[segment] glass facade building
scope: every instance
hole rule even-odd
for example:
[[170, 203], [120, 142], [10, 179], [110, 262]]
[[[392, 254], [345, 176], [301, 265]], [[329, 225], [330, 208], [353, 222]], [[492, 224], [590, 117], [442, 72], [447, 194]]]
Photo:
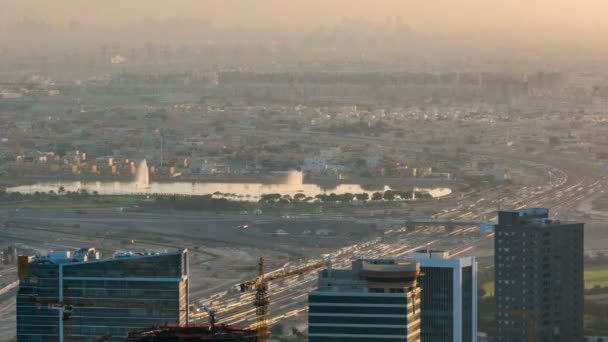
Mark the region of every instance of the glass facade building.
[[421, 336], [421, 342], [475, 342], [477, 338], [477, 264], [474, 257], [449, 258], [447, 253], [440, 251], [423, 250], [411, 255], [410, 259], [419, 263], [422, 274], [419, 281], [422, 292], [421, 297], [422, 321]]
[[309, 294], [309, 342], [382, 341], [404, 341], [415, 342], [420, 341], [420, 289], [417, 282], [420, 271], [418, 264], [410, 261], [383, 259], [363, 260], [354, 260], [352, 270], [324, 270], [319, 273], [319, 285], [317, 290]]
[[17, 339], [21, 342], [64, 341], [91, 341], [106, 335], [112, 335], [111, 341], [124, 341], [129, 331], [169, 323], [186, 323], [188, 316], [188, 256], [186, 250], [160, 254], [121, 254], [109, 259], [100, 259], [95, 249], [84, 249], [74, 252], [51, 252], [47, 257], [19, 257], [20, 288], [17, 297]]

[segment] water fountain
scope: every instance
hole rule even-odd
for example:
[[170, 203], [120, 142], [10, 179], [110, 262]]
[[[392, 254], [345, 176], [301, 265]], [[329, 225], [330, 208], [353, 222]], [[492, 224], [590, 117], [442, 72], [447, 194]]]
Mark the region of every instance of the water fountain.
[[294, 170], [288, 172], [285, 183], [288, 187], [289, 189], [297, 191], [301, 191], [303, 188], [303, 175], [302, 171]]
[[[207, 195], [215, 193], [224, 193], [236, 194], [236, 197], [251, 201], [258, 201], [260, 196], [267, 194], [277, 194], [294, 196], [299, 193], [313, 197], [319, 194], [328, 194], [332, 193], [339, 194], [349, 193], [356, 194], [365, 192], [371, 197], [376, 190], [365, 189], [361, 184], [338, 183], [328, 187], [313, 183], [304, 183], [303, 173], [297, 170], [277, 172], [275, 178], [280, 178], [273, 182], [250, 182], [246, 183], [228, 182], [183, 182], [178, 181], [150, 183], [147, 161], [143, 159], [136, 165], [134, 180], [129, 182], [83, 182], [79, 181], [71, 182], [44, 182], [7, 188], [7, 192], [19, 192], [25, 194], [54, 191], [61, 187], [67, 191], [78, 191], [84, 188], [90, 192], [94, 191], [101, 195], [114, 195], [152, 193], [176, 194], [185, 195]], [[413, 190], [427, 192], [434, 197], [448, 196], [451, 192], [451, 188], [434, 188], [424, 189], [416, 188]], [[391, 190], [389, 186], [384, 186], [382, 191]]]
[[145, 158], [138, 165], [136, 172], [135, 183], [135, 184], [138, 189], [147, 189], [150, 187], [149, 180], [149, 169]]

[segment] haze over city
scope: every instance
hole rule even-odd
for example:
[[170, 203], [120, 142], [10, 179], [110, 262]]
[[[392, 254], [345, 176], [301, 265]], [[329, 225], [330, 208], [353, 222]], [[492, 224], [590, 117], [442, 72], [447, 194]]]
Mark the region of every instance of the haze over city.
[[608, 2], [600, 0], [221, 0], [4, 0], [0, 5], [0, 342], [237, 341], [275, 342], [394, 341], [423, 342], [608, 341], [608, 51]]
[[583, 30], [602, 30], [607, 28], [603, 14], [608, 8], [604, 1], [594, 0], [569, 1], [565, 0], [499, 1], [465, 0], [458, 1], [438, 0], [421, 1], [417, 0], [388, 0], [376, 1], [366, 0], [348, 1], [344, 0], [324, 1], [317, 0], [307, 1], [297, 0], [288, 2], [276, 0], [242, 1], [234, 0], [219, 1], [207, 0], [178, 0], [170, 2], [155, 0], [137, 0], [127, 1], [111, 0], [100, 2], [94, 1], [60, 0], [51, 2], [39, 0], [25, 0], [8, 4], [8, 10], [3, 12], [0, 17], [5, 24], [24, 16], [40, 18], [60, 27], [69, 21], [76, 19], [87, 25], [100, 28], [110, 28], [137, 22], [147, 17], [163, 19], [174, 17], [205, 18], [222, 27], [268, 28], [273, 26], [292, 27], [313, 27], [317, 25], [331, 25], [342, 17], [363, 17], [380, 20], [389, 15], [402, 16], [406, 22], [421, 29], [442, 32], [457, 29], [470, 29], [481, 30], [504, 29], [511, 31], [529, 30], [562, 35], [567, 32], [577, 33]]

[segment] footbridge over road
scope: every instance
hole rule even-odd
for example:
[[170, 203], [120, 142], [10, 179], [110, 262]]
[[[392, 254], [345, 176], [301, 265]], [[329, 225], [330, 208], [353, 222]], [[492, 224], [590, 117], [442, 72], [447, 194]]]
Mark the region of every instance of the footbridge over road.
[[494, 222], [479, 220], [456, 220], [434, 219], [424, 219], [420, 220], [408, 220], [404, 222], [407, 231], [416, 230], [417, 227], [424, 226], [443, 226], [447, 232], [452, 232], [457, 227], [468, 227], [475, 226], [479, 227], [479, 230], [483, 232], [488, 232], [493, 230]]

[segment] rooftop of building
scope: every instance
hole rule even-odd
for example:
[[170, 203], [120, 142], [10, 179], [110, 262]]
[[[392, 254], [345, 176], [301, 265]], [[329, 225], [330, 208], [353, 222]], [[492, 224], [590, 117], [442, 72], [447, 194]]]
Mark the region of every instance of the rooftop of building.
[[449, 252], [441, 250], [423, 249], [422, 249], [415, 251], [414, 255], [413, 253], [410, 257], [418, 259], [448, 259], [449, 257]]
[[421, 249], [407, 256], [407, 259], [420, 263], [420, 267], [424, 273], [426, 268], [430, 267], [445, 268], [457, 268], [474, 266], [476, 262], [474, 256], [454, 255], [453, 257], [448, 251], [427, 249]]
[[518, 214], [519, 217], [538, 218], [548, 218], [549, 214], [549, 209], [547, 208], [525, 208], [527, 209], [509, 210], [502, 210], [498, 212], [501, 213], [514, 213]]
[[364, 279], [370, 277], [394, 277], [398, 275], [410, 277], [417, 277], [420, 273], [420, 264], [417, 262], [412, 260], [392, 258], [387, 258], [385, 259], [359, 259], [353, 260], [351, 269], [332, 269], [331, 267], [320, 272], [320, 277], [323, 278], [346, 279]]
[[185, 249], [175, 251], [165, 252], [150, 253], [118, 252], [114, 253], [112, 257], [108, 258], [102, 258], [100, 252], [93, 247], [86, 247], [74, 250], [51, 251], [45, 256], [37, 256], [29, 257], [28, 261], [34, 263], [67, 264], [71, 264], [95, 262], [104, 262], [113, 261], [117, 259], [134, 258], [145, 258], [170, 255], [178, 255], [184, 253]]
[[526, 209], [512, 210], [502, 210], [498, 212], [498, 225], [507, 224], [505, 225], [515, 224], [533, 227], [554, 227], [566, 225], [578, 224], [578, 222], [570, 221], [565, 221], [557, 219], [549, 219], [549, 208], [527, 208]]

